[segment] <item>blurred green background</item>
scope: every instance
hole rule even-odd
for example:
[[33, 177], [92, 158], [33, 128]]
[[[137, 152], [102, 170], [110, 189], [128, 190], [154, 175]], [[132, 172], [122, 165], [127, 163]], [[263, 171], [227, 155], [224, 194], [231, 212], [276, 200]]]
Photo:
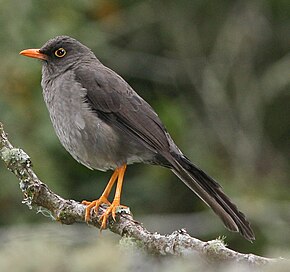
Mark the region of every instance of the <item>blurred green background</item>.
[[[289, 50], [290, 8], [289, 1], [278, 0], [250, 1], [217, 1], [195, 0], [141, 1], [101, 0], [97, 1], [47, 0], [0, 0], [0, 121], [3, 122], [13, 144], [22, 148], [31, 156], [36, 173], [53, 190], [64, 197], [77, 200], [98, 198], [111, 174], [88, 170], [73, 160], [60, 144], [54, 133], [42, 97], [40, 84], [41, 74], [41, 62], [19, 56], [19, 51], [28, 48], [39, 48], [50, 38], [63, 34], [72, 36], [91, 48], [102, 62], [124, 77], [137, 92], [150, 103], [157, 112], [179, 147], [189, 158], [221, 183], [225, 191], [248, 217], [256, 234], [256, 242], [252, 245], [236, 234], [229, 233], [215, 215], [181, 182], [168, 170], [153, 166], [135, 165], [128, 168], [121, 202], [130, 207], [136, 219], [142, 221], [149, 230], [166, 232], [185, 227], [190, 234], [202, 239], [211, 239], [225, 235], [231, 248], [259, 254], [282, 256], [289, 252], [290, 236], [290, 140], [290, 91], [290, 57]], [[27, 226], [41, 230], [41, 226], [50, 220], [27, 209], [21, 202], [22, 196], [15, 178], [2, 164], [0, 168], [0, 224], [2, 230], [23, 229], [22, 236], [28, 235]], [[67, 231], [66, 227], [61, 229], [64, 235]], [[86, 226], [80, 232], [88, 232]], [[53, 230], [48, 234], [55, 237]]]

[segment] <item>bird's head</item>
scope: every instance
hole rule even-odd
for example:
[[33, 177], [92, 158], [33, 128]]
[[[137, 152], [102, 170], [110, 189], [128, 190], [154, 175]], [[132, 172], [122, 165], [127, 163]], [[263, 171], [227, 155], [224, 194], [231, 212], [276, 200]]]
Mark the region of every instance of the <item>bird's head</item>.
[[92, 51], [87, 47], [76, 40], [68, 36], [58, 36], [48, 41], [39, 49], [27, 49], [20, 52], [19, 54], [29, 57], [36, 58], [42, 60], [43, 64], [43, 68], [47, 70], [51, 74], [56, 74], [61, 73], [67, 70], [75, 65], [81, 65], [86, 62], [96, 58]]

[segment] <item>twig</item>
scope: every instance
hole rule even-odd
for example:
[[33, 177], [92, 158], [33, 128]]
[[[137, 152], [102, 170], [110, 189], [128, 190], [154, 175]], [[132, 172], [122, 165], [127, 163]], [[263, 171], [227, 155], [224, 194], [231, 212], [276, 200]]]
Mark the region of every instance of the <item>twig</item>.
[[[258, 265], [272, 263], [279, 260], [262, 257], [251, 254], [244, 254], [236, 252], [227, 248], [221, 239], [205, 242], [192, 237], [183, 229], [176, 231], [168, 235], [163, 235], [156, 233], [152, 233], [143, 227], [142, 224], [134, 220], [128, 210], [120, 210], [115, 221], [110, 217], [107, 227], [113, 232], [119, 235], [133, 240], [135, 244], [139, 245], [147, 252], [159, 255], [169, 255], [182, 256], [192, 254], [197, 254], [211, 261], [232, 261]], [[1, 123], [0, 124], [0, 156], [9, 171], [15, 174], [20, 182], [20, 187], [24, 196], [23, 203], [30, 208], [34, 207], [40, 211], [49, 213], [55, 220], [65, 224], [72, 224], [76, 222], [85, 222], [85, 205], [73, 200], [68, 200], [64, 199], [50, 190], [47, 185], [42, 182], [33, 171], [30, 158], [22, 149], [14, 148], [9, 141]], [[94, 213], [91, 214], [91, 220], [89, 224], [99, 228], [99, 219], [106, 208], [106, 205], [101, 205], [99, 209], [98, 214]]]

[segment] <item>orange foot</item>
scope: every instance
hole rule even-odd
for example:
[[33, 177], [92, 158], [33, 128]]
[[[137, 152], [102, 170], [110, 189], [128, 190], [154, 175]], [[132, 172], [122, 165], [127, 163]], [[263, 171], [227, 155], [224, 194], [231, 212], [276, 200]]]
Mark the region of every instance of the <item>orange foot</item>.
[[102, 222], [100, 229], [101, 230], [106, 228], [107, 222], [108, 219], [111, 214], [113, 219], [115, 222], [116, 213], [118, 208], [128, 209], [128, 207], [123, 205], [120, 205], [120, 201], [116, 201], [114, 200], [111, 205], [107, 208], [100, 218], [100, 219]]
[[90, 215], [92, 208], [97, 214], [99, 206], [104, 203], [110, 205], [112, 205], [111, 204], [106, 197], [102, 195], [99, 199], [95, 200], [90, 202], [91, 201], [85, 201], [87, 200], [82, 201], [82, 205], [83, 204], [87, 206], [85, 212], [85, 220], [87, 223], [90, 219]]
[[87, 201], [82, 201], [82, 204], [87, 205], [85, 213], [85, 219], [87, 223], [90, 219], [90, 214], [92, 209], [97, 213], [99, 206], [103, 203], [108, 204], [109, 206], [100, 217], [101, 225], [100, 230], [101, 230], [105, 229], [107, 225], [107, 221], [110, 215], [112, 215], [112, 217], [115, 221], [116, 213], [118, 208], [128, 209], [128, 207], [123, 205], [120, 205], [120, 201], [116, 199], [113, 200], [112, 204], [103, 196], [102, 196], [97, 200], [95, 200], [91, 202]]

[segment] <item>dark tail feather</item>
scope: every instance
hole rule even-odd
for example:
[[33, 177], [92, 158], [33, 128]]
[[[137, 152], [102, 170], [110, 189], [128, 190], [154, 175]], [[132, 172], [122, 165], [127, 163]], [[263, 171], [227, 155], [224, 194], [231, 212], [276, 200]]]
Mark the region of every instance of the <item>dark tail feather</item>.
[[172, 166], [172, 171], [193, 191], [208, 205], [212, 208], [215, 213], [219, 216], [227, 228], [232, 231], [238, 231], [245, 238], [250, 241], [255, 240], [255, 237], [249, 223], [246, 219], [244, 214], [238, 210], [236, 205], [223, 193], [222, 189], [219, 184], [210, 177], [204, 172], [193, 164], [184, 156], [180, 154], [168, 154], [166, 158]]

